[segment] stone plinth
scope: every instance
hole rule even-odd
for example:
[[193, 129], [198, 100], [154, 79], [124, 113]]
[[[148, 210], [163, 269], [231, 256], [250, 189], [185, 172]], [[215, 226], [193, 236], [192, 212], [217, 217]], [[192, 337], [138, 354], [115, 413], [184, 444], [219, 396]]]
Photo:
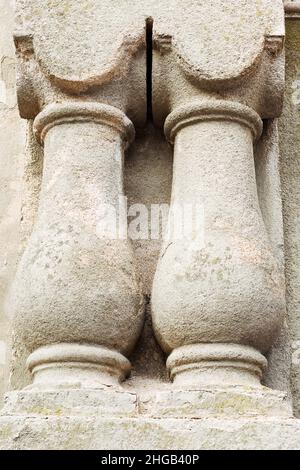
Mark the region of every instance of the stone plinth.
[[91, 390], [61, 390], [38, 392], [34, 391], [14, 392], [7, 395], [2, 416], [0, 420], [0, 449], [26, 449], [41, 450], [88, 449], [98, 450], [175, 449], [300, 449], [300, 422], [292, 418], [291, 407], [285, 394], [264, 389], [252, 389], [240, 387], [226, 388], [215, 391], [209, 388], [202, 390], [165, 389], [154, 392], [136, 393], [108, 387], [107, 389]]
[[[300, 423], [293, 418], [289, 393], [266, 388], [266, 372], [272, 361], [271, 352], [286, 324], [286, 293], [284, 276], [278, 141], [276, 119], [281, 116], [284, 93], [284, 10], [282, 0], [230, 0], [132, 1], [115, 3], [108, 0], [31, 0], [17, 0], [15, 39], [18, 69], [18, 104], [21, 117], [32, 121], [29, 127], [42, 167], [37, 187], [36, 216], [8, 298], [8, 314], [14, 318], [15, 357], [22, 349], [33, 382], [20, 391], [8, 393], [0, 419], [0, 449], [300, 449]], [[152, 292], [148, 281], [146, 298], [125, 219], [123, 235], [113, 236], [107, 226], [124, 210], [126, 153], [148, 117], [173, 147], [173, 179], [168, 226], [157, 266]], [[170, 381], [150, 373], [146, 363], [158, 360], [153, 348], [148, 356], [137, 347], [147, 313], [148, 328], [156, 336]], [[172, 237], [173, 211], [188, 204], [203, 214], [202, 224], [194, 229], [191, 237]], [[133, 354], [143, 356], [144, 364], [129, 379]], [[270, 208], [277, 194], [275, 218]]]

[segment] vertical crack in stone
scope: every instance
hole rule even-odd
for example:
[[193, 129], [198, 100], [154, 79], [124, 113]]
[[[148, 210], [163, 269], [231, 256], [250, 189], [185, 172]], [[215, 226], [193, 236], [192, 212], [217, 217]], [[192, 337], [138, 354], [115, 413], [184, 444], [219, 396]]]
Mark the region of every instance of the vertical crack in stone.
[[152, 80], [153, 58], [153, 19], [150, 17], [146, 19], [146, 35], [147, 57], [146, 77], [147, 89], [147, 120], [151, 122], [153, 121], [152, 95]]

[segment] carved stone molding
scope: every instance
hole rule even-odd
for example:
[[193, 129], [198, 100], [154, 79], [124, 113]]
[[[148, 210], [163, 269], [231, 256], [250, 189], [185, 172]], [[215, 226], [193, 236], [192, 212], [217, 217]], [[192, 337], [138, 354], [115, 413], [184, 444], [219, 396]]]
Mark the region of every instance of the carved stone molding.
[[[99, 237], [97, 219], [99, 205], [109, 202], [114, 208], [123, 192], [123, 153], [134, 137], [134, 127], [129, 117], [133, 116], [134, 124], [142, 124], [146, 114], [146, 85], [152, 99], [154, 123], [164, 126], [166, 137], [174, 147], [174, 176], [172, 202], [201, 204], [204, 212], [204, 245], [200, 247], [198, 233], [194, 241], [167, 240], [162, 252], [153, 287], [153, 324], [159, 342], [169, 356], [167, 365], [176, 384], [217, 384], [219, 379], [230, 385], [259, 385], [266, 362], [264, 355], [271, 347], [280, 329], [285, 312], [284, 284], [262, 216], [257, 195], [254, 160], [254, 145], [262, 134], [263, 120], [280, 116], [284, 83], [284, 8], [281, 0], [182, 1], [174, 5], [167, 1], [130, 2], [130, 8], [107, 1], [87, 0], [83, 2], [47, 0], [29, 2], [18, 0], [15, 38], [19, 67], [18, 97], [22, 117], [33, 118], [35, 135], [43, 146], [45, 163], [38, 218], [17, 274], [14, 288], [15, 310], [15, 328], [31, 353], [27, 363], [34, 376], [34, 386], [74, 383], [77, 373], [84, 387], [115, 383], [125, 378], [131, 366], [126, 358], [133, 349], [142, 327], [143, 304], [129, 241]], [[146, 54], [152, 63], [152, 78], [146, 70]], [[150, 18], [152, 43], [145, 37]]]

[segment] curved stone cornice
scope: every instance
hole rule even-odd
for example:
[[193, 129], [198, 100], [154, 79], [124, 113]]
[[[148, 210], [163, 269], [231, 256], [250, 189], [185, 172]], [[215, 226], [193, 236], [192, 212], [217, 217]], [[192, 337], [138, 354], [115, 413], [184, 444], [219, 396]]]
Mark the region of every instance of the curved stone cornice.
[[125, 141], [130, 143], [134, 140], [135, 132], [133, 124], [121, 110], [109, 105], [90, 102], [68, 102], [70, 103], [52, 104], [47, 106], [36, 118], [34, 122], [34, 131], [40, 142], [44, 141], [45, 137], [49, 130], [55, 126], [67, 123], [78, 122], [94, 122], [106, 125], [115, 129], [122, 134]]
[[124, 148], [134, 137], [134, 127], [123, 111], [109, 105], [95, 102], [73, 101], [55, 102], [45, 107], [34, 120], [34, 130], [37, 137], [44, 146], [44, 168], [40, 194], [38, 216], [15, 279], [14, 296], [15, 330], [31, 353], [28, 362], [28, 366], [34, 377], [33, 387], [58, 387], [66, 385], [74, 387], [97, 388], [103, 385], [116, 385], [129, 374], [130, 363], [123, 355], [131, 352], [140, 334], [143, 322], [143, 299], [129, 241], [99, 234], [104, 224], [101, 217], [101, 210], [107, 206], [118, 209], [119, 198], [123, 196], [123, 168]]
[[177, 108], [167, 117], [165, 124], [165, 134], [170, 143], [174, 143], [177, 132], [187, 126], [203, 121], [227, 121], [236, 122], [249, 128], [252, 132], [254, 139], [258, 139], [262, 132], [263, 124], [261, 119], [257, 113], [252, 109], [237, 102], [233, 102], [222, 100], [218, 101], [210, 101], [202, 102], [192, 101]]

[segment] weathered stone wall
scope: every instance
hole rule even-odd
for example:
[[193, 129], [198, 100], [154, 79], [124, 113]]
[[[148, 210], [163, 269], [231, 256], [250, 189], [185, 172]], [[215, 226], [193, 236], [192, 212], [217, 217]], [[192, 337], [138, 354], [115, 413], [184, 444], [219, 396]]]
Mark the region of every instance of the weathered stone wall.
[[[12, 38], [14, 1], [0, 0], [1, 11], [0, 46], [1, 73], [0, 80], [0, 181], [1, 187], [0, 210], [0, 319], [0, 380], [2, 393], [8, 386], [8, 362], [10, 346], [9, 308], [4, 309], [5, 297], [14, 275], [16, 264], [32, 225], [36, 209], [41, 171], [39, 147], [34, 143], [30, 129], [28, 133], [27, 153], [25, 147], [26, 123], [19, 118], [16, 102], [14, 45]], [[283, 192], [286, 270], [287, 284], [288, 321], [293, 343], [294, 354], [293, 381], [292, 385], [296, 411], [300, 409], [300, 373], [298, 365], [300, 330], [297, 324], [299, 317], [300, 285], [300, 247], [299, 236], [300, 228], [299, 209], [300, 205], [299, 178], [297, 168], [300, 149], [299, 131], [300, 87], [300, 30], [298, 21], [290, 20], [287, 23], [287, 83], [284, 115], [280, 121], [281, 169]], [[139, 134], [127, 157], [126, 166], [126, 191], [130, 202], [150, 204], [169, 202], [172, 178], [172, 158], [171, 151], [160, 131], [149, 127]], [[132, 359], [133, 367], [132, 377], [126, 386], [130, 388], [147, 387], [155, 380], [157, 386], [166, 379], [165, 364], [163, 355], [152, 334], [149, 306], [147, 306], [148, 315], [145, 330]], [[276, 200], [270, 215], [267, 200], [269, 171], [276, 176], [276, 168], [269, 168], [266, 162], [257, 164], [257, 173], [261, 204], [271, 231], [275, 228], [273, 233], [279, 256], [283, 246], [280, 240], [281, 216]], [[289, 353], [289, 342], [285, 332], [272, 352], [269, 373], [265, 380], [272, 388], [288, 389]], [[152, 282], [160, 247], [160, 242], [152, 241], [135, 241], [134, 246], [143, 281], [144, 291], [149, 301]], [[19, 349], [17, 341], [11, 381], [12, 388], [22, 388], [28, 381], [28, 377], [25, 373], [24, 359], [29, 354]]]
[[19, 249], [21, 208], [22, 182], [22, 177], [24, 165], [25, 133], [26, 123], [20, 119], [16, 101], [16, 70], [15, 53], [12, 35], [13, 27], [13, 16], [14, 0], [0, 0], [1, 17], [0, 38], [0, 187], [1, 191], [0, 204], [0, 394], [2, 395], [7, 386], [8, 372], [7, 364], [9, 360], [10, 322], [4, 312], [4, 303], [5, 295], [14, 275], [17, 262]]

